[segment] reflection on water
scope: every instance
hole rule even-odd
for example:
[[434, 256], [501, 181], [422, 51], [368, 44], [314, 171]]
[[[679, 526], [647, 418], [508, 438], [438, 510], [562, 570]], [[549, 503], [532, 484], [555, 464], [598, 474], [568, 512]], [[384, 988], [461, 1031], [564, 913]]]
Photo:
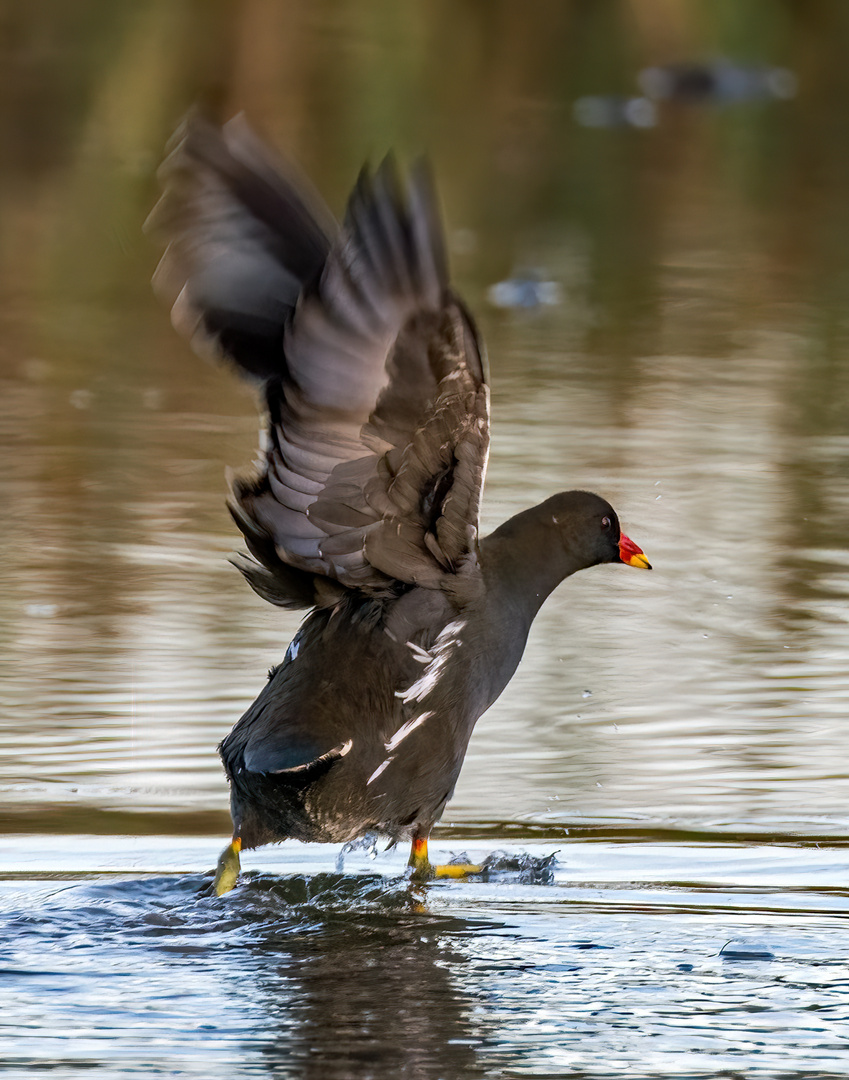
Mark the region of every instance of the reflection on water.
[[[132, 1075], [166, 1067], [178, 1075], [500, 1076], [743, 1074], [755, 1060], [768, 1075], [846, 1075], [843, 838], [849, 789], [847, 562], [849, 443], [849, 72], [844, 4], [541, 3], [540, 8], [427, 1], [412, 18], [404, 5], [88, 1], [15, 6], [0, 17], [0, 345], [0, 786], [8, 868], [27, 871], [2, 883], [5, 964], [3, 1069]], [[564, 486], [590, 487], [609, 496], [656, 569], [644, 577], [601, 567], [565, 584], [545, 606], [514, 684], [480, 724], [441, 834], [489, 849], [533, 837], [570, 848], [553, 885], [473, 882], [430, 889], [421, 909], [395, 875], [326, 877], [337, 852], [257, 852], [248, 883], [222, 906], [195, 896], [227, 824], [226, 789], [213, 749], [280, 659], [298, 620], [261, 604], [224, 560], [237, 538], [223, 506], [224, 468], [249, 462], [257, 442], [255, 404], [231, 377], [188, 356], [148, 291], [157, 253], [141, 235], [164, 142], [185, 109], [200, 98], [227, 115], [240, 110], [306, 167], [338, 210], [365, 154], [431, 152], [447, 216], [455, 279], [480, 319], [492, 365], [494, 426], [486, 526]], [[651, 100], [653, 125], [581, 126], [575, 102], [634, 100], [640, 71], [729, 70], [791, 73], [796, 95]], [[722, 871], [689, 842], [711, 835], [743, 845]], [[115, 869], [107, 833], [159, 838]], [[721, 959], [725, 942], [755, 940], [774, 961]], [[39, 834], [67, 834], [62, 858], [33, 865]], [[187, 834], [173, 877], [139, 878]], [[80, 883], [75, 873], [118, 873]]]
[[[846, 869], [834, 852], [809, 849], [791, 861], [785, 849], [692, 843], [627, 849], [617, 845], [568, 845], [549, 884], [530, 886], [506, 874], [497, 883], [455, 882], [414, 890], [398, 875], [403, 861], [339, 874], [320, 873], [321, 850], [300, 848], [304, 872], [273, 876], [252, 871], [226, 900], [203, 898], [198, 875], [100, 877], [88, 882], [58, 880], [68, 856], [36, 846], [36, 864], [52, 868], [51, 881], [33, 871], [0, 887], [0, 912], [8, 933], [0, 985], [0, 1067], [7, 1073], [26, 1063], [53, 1070], [60, 1080], [89, 1067], [131, 1077], [165, 1069], [170, 1075], [316, 1077], [519, 1077], [747, 1075], [750, 1061], [773, 1077], [846, 1075]], [[111, 846], [104, 855], [117, 867], [140, 855], [161, 866], [163, 855]], [[170, 850], [172, 865], [193, 858], [195, 847]], [[841, 888], [818, 888], [824, 877]]]

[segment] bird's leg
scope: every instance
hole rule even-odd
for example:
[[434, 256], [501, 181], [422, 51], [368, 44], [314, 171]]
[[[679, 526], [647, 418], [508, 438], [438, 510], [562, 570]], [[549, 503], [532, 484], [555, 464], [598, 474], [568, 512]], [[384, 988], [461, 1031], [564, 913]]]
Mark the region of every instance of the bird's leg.
[[234, 836], [230, 844], [224, 849], [219, 857], [212, 889], [216, 896], [220, 896], [229, 891], [235, 886], [240, 870], [240, 860], [241, 840], [239, 836]]
[[417, 832], [412, 838], [411, 852], [408, 864], [412, 869], [412, 878], [417, 881], [427, 880], [435, 876], [434, 869], [431, 865], [428, 858], [428, 843], [427, 836], [422, 837]]
[[412, 877], [414, 881], [425, 881], [435, 878], [459, 878], [475, 874], [481, 873], [482, 869], [480, 865], [465, 863], [432, 865], [428, 857], [428, 838], [417, 832], [413, 834], [410, 858], [408, 864], [412, 869]]

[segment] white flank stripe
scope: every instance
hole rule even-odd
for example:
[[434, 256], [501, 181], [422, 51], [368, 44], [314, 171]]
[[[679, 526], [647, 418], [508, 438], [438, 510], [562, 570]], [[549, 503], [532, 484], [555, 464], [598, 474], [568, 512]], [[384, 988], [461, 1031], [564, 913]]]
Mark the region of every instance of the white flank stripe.
[[383, 761], [368, 779], [367, 786], [368, 786], [379, 777], [382, 773], [394, 759], [394, 755]]
[[385, 748], [389, 753], [393, 750], [416, 728], [433, 715], [433, 711], [428, 711], [404, 723], [394, 735], [390, 741], [385, 743]]
[[445, 661], [446, 657], [440, 656], [430, 663], [422, 676], [405, 691], [398, 691], [395, 696], [407, 703], [422, 700], [437, 684], [440, 669]]
[[395, 692], [395, 696], [407, 703], [414, 701], [420, 701], [430, 693], [437, 684], [441, 669], [447, 661], [451, 653], [460, 643], [458, 639], [460, 633], [466, 624], [464, 620], [457, 620], [444, 627], [438, 636], [431, 652], [429, 661], [421, 677], [405, 690]]
[[423, 664], [429, 664], [434, 658], [432, 654], [421, 648], [414, 643], [409, 641], [406, 643], [413, 655], [414, 659]]
[[438, 634], [436, 645], [452, 643], [454, 638], [459, 635], [466, 624], [464, 620], [457, 620], [449, 624]]

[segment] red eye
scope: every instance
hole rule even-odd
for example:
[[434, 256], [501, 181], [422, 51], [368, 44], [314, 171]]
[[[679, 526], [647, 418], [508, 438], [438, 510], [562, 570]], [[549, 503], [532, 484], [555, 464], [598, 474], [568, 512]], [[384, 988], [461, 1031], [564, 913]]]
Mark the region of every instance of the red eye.
[[601, 519], [601, 526], [603, 530], [608, 530], [611, 526], [611, 519], [606, 516]]

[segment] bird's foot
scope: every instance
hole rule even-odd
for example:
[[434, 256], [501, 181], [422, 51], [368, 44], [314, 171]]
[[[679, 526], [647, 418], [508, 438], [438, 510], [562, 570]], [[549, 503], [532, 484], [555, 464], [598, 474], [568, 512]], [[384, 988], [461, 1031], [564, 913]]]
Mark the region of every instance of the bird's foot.
[[213, 893], [217, 896], [221, 896], [232, 889], [235, 885], [240, 871], [240, 859], [241, 841], [240, 837], [234, 837], [230, 844], [224, 849], [219, 857], [212, 887]]
[[467, 863], [450, 863], [446, 864], [438, 864], [433, 866], [434, 877], [439, 878], [461, 878], [482, 873], [484, 869], [483, 865]]
[[412, 868], [412, 880], [416, 882], [422, 882], [438, 878], [461, 878], [481, 873], [484, 868], [480, 865], [468, 863], [433, 864], [429, 861], [427, 839], [416, 837], [412, 843], [411, 853], [408, 865]]

